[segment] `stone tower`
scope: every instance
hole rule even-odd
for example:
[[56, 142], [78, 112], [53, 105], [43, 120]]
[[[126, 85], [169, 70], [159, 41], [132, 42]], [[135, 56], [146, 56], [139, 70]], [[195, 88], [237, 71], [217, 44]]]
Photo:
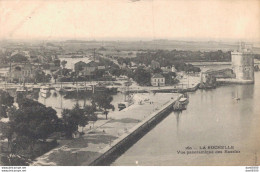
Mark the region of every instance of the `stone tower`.
[[252, 52], [252, 47], [249, 46], [244, 43], [240, 43], [239, 47], [240, 48], [236, 51], [231, 52], [232, 69], [236, 76], [236, 79], [239, 81], [237, 82], [246, 83], [254, 83], [254, 58]]

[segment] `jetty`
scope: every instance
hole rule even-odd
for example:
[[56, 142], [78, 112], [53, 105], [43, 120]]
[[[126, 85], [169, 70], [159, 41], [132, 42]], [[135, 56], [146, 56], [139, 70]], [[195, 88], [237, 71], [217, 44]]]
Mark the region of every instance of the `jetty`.
[[108, 116], [110, 120], [99, 119], [94, 125], [90, 123], [84, 130], [85, 134], [81, 137], [70, 140], [58, 140], [59, 146], [55, 148], [43, 155], [37, 158], [31, 165], [57, 165], [62, 166], [93, 165], [91, 166], [100, 165], [109, 165], [119, 156], [130, 147], [158, 123], [168, 115], [169, 115], [172, 110], [172, 106], [176, 100], [180, 98], [182, 94], [176, 93], [160, 93], [152, 94], [146, 93], [141, 96], [147, 99], [141, 103], [137, 103], [121, 111], [110, 112]]

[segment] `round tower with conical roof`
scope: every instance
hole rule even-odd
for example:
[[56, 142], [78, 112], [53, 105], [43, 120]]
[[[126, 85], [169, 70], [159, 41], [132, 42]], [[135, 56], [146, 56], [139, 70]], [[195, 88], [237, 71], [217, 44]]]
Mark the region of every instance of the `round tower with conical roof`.
[[252, 47], [251, 45], [247, 45], [244, 43], [240, 43], [238, 50], [231, 52], [232, 69], [236, 76], [236, 78], [239, 82], [244, 83], [254, 83], [254, 58], [252, 52]]

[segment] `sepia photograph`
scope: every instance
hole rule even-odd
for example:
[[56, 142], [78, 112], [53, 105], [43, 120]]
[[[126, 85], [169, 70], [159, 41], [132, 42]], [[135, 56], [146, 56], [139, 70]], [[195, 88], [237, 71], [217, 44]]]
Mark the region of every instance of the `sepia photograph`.
[[246, 166], [241, 171], [258, 172], [260, 161], [260, 69], [260, 0], [185, 0], [34, 0], [0, 0], [0, 164], [2, 172], [13, 170], [24, 172], [31, 167], [56, 166], [154, 166]]

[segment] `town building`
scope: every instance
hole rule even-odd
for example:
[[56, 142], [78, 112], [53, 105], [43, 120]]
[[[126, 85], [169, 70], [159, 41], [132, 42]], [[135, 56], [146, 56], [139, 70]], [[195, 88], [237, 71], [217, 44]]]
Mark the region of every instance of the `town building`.
[[35, 74], [34, 66], [31, 64], [16, 64], [11, 66], [10, 67], [10, 71], [8, 75], [9, 81], [13, 82], [14, 81], [20, 82], [24, 82], [24, 81], [29, 79], [33, 79]]
[[171, 72], [172, 68], [171, 70], [171, 66], [167, 66], [165, 67], [161, 67], [161, 70], [164, 72], [162, 73], [167, 73]]
[[154, 86], [165, 86], [165, 77], [164, 77], [160, 74], [156, 74], [152, 76], [151, 79], [151, 85]]
[[98, 66], [98, 70], [105, 70], [107, 68], [104, 66]]
[[172, 65], [171, 72], [177, 72], [177, 70], [174, 65]]

